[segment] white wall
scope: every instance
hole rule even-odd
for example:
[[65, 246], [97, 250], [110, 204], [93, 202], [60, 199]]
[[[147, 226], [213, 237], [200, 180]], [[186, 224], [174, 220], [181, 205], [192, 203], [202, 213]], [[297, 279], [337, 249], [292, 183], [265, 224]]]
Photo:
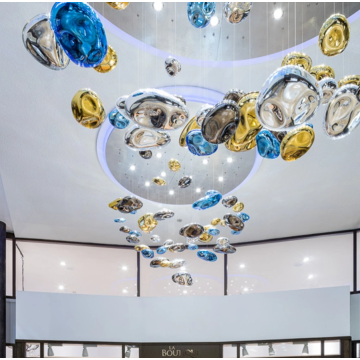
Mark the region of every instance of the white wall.
[[350, 306], [351, 330], [351, 334], [352, 340], [360, 340], [360, 294], [354, 294], [350, 296]]
[[179, 297], [173, 298], [157, 297], [136, 297], [132, 298], [69, 294], [17, 292], [16, 323], [17, 339], [42, 340], [126, 342], [202, 342], [281, 339], [344, 336], [350, 336], [350, 302], [349, 286], [317, 289], [218, 297]]

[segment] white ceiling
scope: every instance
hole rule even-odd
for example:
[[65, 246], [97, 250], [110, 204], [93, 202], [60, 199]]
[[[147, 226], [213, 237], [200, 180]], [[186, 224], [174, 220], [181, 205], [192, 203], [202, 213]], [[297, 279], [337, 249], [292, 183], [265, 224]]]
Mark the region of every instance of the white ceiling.
[[[116, 198], [128, 195], [108, 178], [99, 164], [96, 152], [97, 130], [84, 129], [73, 119], [70, 104], [73, 95], [81, 88], [88, 87], [97, 92], [107, 111], [112, 109], [118, 97], [144, 87], [160, 87], [174, 85], [190, 85], [213, 89], [224, 93], [231, 88], [237, 87], [247, 91], [259, 90], [266, 79], [280, 64], [287, 51], [265, 62], [226, 67], [216, 63], [200, 67], [190, 62], [183, 63], [181, 73], [175, 79], [168, 77], [163, 66], [164, 58], [133, 45], [113, 34], [115, 30], [106, 23], [108, 43], [117, 51], [119, 62], [115, 70], [108, 74], [102, 74], [70, 64], [66, 70], [58, 72], [49, 70], [37, 63], [24, 48], [20, 32], [27, 21], [38, 13], [50, 11], [52, 3], [0, 3], [1, 21], [2, 65], [0, 69], [2, 82], [2, 110], [0, 140], [0, 170], [11, 221], [5, 217], [9, 229], [13, 229], [17, 237], [35, 238], [116, 244], [128, 244], [113, 219], [123, 215], [108, 208], [108, 203]], [[337, 141], [327, 139], [322, 129], [323, 108], [314, 118], [315, 142], [310, 152], [298, 161], [289, 164], [280, 159], [263, 161], [259, 170], [250, 181], [234, 193], [245, 205], [245, 211], [251, 218], [240, 236], [231, 236], [228, 229], [220, 227], [221, 235], [230, 237], [232, 242], [247, 241], [356, 228], [360, 227], [360, 188], [358, 182], [360, 175], [358, 143], [360, 136], [358, 128], [350, 137]], [[348, 74], [359, 73], [358, 61], [360, 46], [356, 40], [360, 33], [360, 20], [351, 23], [351, 38], [349, 46], [343, 54], [332, 58], [327, 58], [321, 54], [316, 44], [307, 48], [297, 47], [312, 57], [314, 65], [326, 62], [335, 69], [337, 79]], [[154, 233], [165, 239], [179, 240], [178, 229], [184, 224], [196, 221], [206, 226], [213, 217], [221, 217], [228, 211], [220, 204], [213, 208], [202, 212], [192, 210], [190, 206], [169, 206], [175, 213], [175, 217], [159, 224]], [[126, 225], [138, 231], [137, 218], [147, 212], [155, 212], [164, 206], [146, 201], [137, 215], [126, 215]], [[215, 173], [222, 171], [210, 162], [208, 172]], [[150, 235], [143, 234], [143, 243], [150, 244]], [[4, 201], [0, 203], [1, 212], [5, 213]], [[234, 158], [242, 155], [228, 152]], [[180, 217], [182, 224], [176, 223]]]

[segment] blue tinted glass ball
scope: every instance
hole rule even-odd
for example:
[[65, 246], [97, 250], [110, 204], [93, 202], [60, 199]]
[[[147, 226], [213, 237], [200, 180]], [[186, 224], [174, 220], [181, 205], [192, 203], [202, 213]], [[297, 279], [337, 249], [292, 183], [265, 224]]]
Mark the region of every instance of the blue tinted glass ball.
[[208, 231], [209, 234], [213, 236], [216, 236], [220, 234], [220, 230], [216, 228], [210, 228]]
[[198, 245], [196, 244], [188, 244], [188, 249], [191, 250], [197, 250], [198, 249]]
[[118, 223], [122, 223], [126, 221], [124, 218], [116, 218], [118, 219], [114, 219], [114, 222]]
[[131, 235], [135, 235], [136, 237], [140, 237], [143, 235], [141, 233], [135, 230], [133, 230], [128, 233]]
[[129, 125], [130, 121], [127, 119], [122, 115], [121, 115], [117, 109], [112, 110], [109, 115], [109, 120], [112, 126], [113, 126], [118, 129], [124, 129]]
[[217, 255], [214, 253], [210, 251], [206, 250], [200, 250], [197, 252], [197, 256], [202, 259], [209, 262], [215, 262], [217, 259]]
[[186, 137], [186, 143], [189, 151], [193, 154], [197, 156], [206, 156], [211, 155], [216, 152], [218, 148], [218, 144], [212, 144], [206, 141], [203, 136], [201, 130], [197, 129], [189, 132]]
[[197, 28], [203, 28], [209, 25], [211, 17], [215, 14], [216, 7], [215, 2], [188, 2], [187, 7], [188, 18], [191, 25]]
[[101, 63], [107, 53], [107, 41], [103, 25], [91, 7], [85, 3], [79, 2], [56, 2], [52, 8], [50, 18], [51, 26], [54, 32], [56, 38], [68, 57], [76, 64], [83, 67], [95, 67]]
[[231, 233], [233, 235], [238, 235], [242, 232], [240, 231], [238, 231], [232, 230]]
[[192, 208], [196, 210], [205, 210], [214, 206], [218, 204], [222, 198], [222, 195], [217, 191], [213, 190], [210, 192], [208, 191], [206, 196], [200, 199], [193, 203]]
[[167, 251], [167, 247], [165, 246], [161, 246], [156, 249], [157, 254], [163, 254]]
[[144, 258], [148, 258], [149, 259], [154, 258], [154, 251], [150, 249], [145, 249], [141, 251], [141, 255], [142, 254]]
[[263, 129], [258, 133], [256, 137], [256, 141], [258, 152], [263, 158], [274, 159], [278, 157], [280, 153], [280, 143], [277, 139], [269, 130]]
[[129, 213], [131, 214], [136, 214], [137, 212], [137, 210], [133, 210], [133, 211]]

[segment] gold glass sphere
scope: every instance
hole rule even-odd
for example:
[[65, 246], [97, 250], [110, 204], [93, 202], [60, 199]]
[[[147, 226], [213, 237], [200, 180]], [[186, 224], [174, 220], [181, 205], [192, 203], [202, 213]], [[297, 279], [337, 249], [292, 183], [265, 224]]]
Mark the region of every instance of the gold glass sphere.
[[117, 63], [117, 55], [115, 51], [112, 47], [108, 45], [107, 53], [105, 57], [101, 63], [98, 66], [94, 67], [95, 70], [100, 73], [107, 73], [114, 69], [116, 67]]
[[316, 78], [317, 81], [320, 81], [325, 78], [329, 77], [334, 79], [335, 77], [335, 73], [333, 69], [330, 66], [322, 64], [323, 65], [318, 65], [311, 68], [310, 73], [312, 75]]
[[141, 216], [138, 220], [138, 225], [141, 230], [147, 233], [150, 233], [158, 224], [158, 223], [153, 217], [154, 214], [150, 213], [146, 213], [145, 215]]
[[283, 159], [288, 162], [297, 160], [309, 151], [315, 139], [315, 133], [312, 127], [306, 124], [298, 127], [291, 131], [289, 131], [282, 141], [280, 147], [280, 152]]
[[145, 249], [150, 249], [149, 246], [142, 244], [138, 244], [140, 245], [137, 245], [133, 248], [138, 252], [140, 252]]
[[244, 208], [244, 204], [241, 202], [237, 202], [233, 207], [233, 211], [236, 212], [241, 212]]
[[292, 65], [294, 65], [299, 66], [303, 68], [307, 71], [310, 71], [312, 65], [312, 61], [310, 57], [307, 55], [303, 53], [299, 52], [292, 52], [288, 54], [287, 54], [283, 60], [281, 66]]
[[103, 122], [106, 116], [104, 108], [102, 102], [96, 93], [89, 89], [80, 89], [74, 96], [71, 102], [71, 106], [73, 115], [77, 122], [86, 127], [92, 129], [98, 128]]
[[159, 177], [154, 177], [152, 180], [153, 183], [159, 186], [165, 186], [167, 184], [165, 180], [163, 178]]
[[197, 129], [200, 129], [196, 121], [196, 116], [189, 120], [188, 122], [183, 129], [180, 135], [179, 140], [179, 145], [182, 147], [186, 147], [186, 137], [189, 131]]
[[129, 4], [129, 2], [106, 2], [109, 6], [116, 10], [124, 10]]
[[175, 159], [171, 159], [168, 163], [168, 166], [171, 171], [176, 172], [180, 170], [181, 166], [180, 162], [179, 161]]
[[215, 218], [211, 221], [211, 225], [215, 226], [219, 224], [221, 221], [221, 219], [219, 218]]
[[165, 259], [161, 261], [160, 264], [161, 267], [170, 267], [170, 266], [172, 263], [170, 260], [166, 259]]
[[334, 56], [339, 54], [343, 52], [346, 48], [348, 44], [350, 37], [350, 26], [345, 16], [341, 14], [333, 14], [325, 21], [320, 30], [318, 43], [320, 48], [324, 55], [329, 56]]
[[338, 85], [339, 88], [345, 85], [349, 84], [353, 84], [357, 86], [359, 86], [360, 84], [360, 76], [358, 75], [348, 75], [339, 80]]
[[221, 220], [220, 223], [221, 226], [225, 227], [226, 225], [226, 224], [225, 220]]
[[213, 238], [213, 236], [206, 232], [204, 232], [204, 233], [200, 235], [199, 240], [201, 242], [206, 243], [210, 242]]
[[110, 202], [108, 206], [113, 209], [115, 210], [119, 210], [117, 209], [117, 205], [122, 199], [123, 198], [119, 198], [115, 200], [111, 202]]

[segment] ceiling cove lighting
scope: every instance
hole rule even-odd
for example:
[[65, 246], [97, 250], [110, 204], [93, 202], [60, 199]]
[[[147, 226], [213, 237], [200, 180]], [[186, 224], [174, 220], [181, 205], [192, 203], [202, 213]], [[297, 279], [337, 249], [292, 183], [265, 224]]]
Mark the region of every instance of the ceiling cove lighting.
[[163, 2], [153, 2], [153, 7], [156, 11], [160, 11], [162, 10], [164, 6]]
[[246, 345], [241, 345], [242, 349], [242, 357], [244, 357], [249, 355], [247, 349], [246, 350]]
[[279, 20], [283, 15], [283, 10], [280, 8], [279, 8], [275, 10], [273, 14], [274, 18], [274, 19]]
[[214, 15], [215, 16], [212, 16], [210, 21], [210, 25], [213, 26], [213, 27], [218, 25], [219, 24], [219, 20], [218, 16]]

